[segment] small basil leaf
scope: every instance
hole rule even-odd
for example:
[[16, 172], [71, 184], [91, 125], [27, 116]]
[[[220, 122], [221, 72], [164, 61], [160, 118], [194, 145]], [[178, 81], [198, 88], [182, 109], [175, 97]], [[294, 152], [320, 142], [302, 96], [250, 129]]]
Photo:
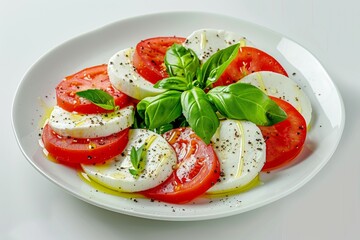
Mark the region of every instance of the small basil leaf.
[[216, 87], [208, 92], [209, 98], [223, 116], [233, 119], [246, 120], [250, 121], [258, 125], [268, 126], [277, 123], [286, 119], [286, 114], [280, 107], [258, 88], [249, 84], [239, 82], [226, 86]]
[[179, 127], [188, 127], [189, 125], [189, 123], [185, 120], [183, 121], [179, 124]]
[[179, 44], [173, 44], [166, 52], [164, 61], [167, 71], [171, 77], [182, 77], [186, 79], [191, 81], [195, 76], [197, 70], [200, 66], [200, 62], [196, 54], [193, 50], [186, 48]]
[[183, 77], [169, 77], [157, 82], [154, 86], [156, 88], [168, 89], [173, 90], [178, 90], [183, 91], [188, 89], [189, 85], [189, 83], [187, 79]]
[[132, 146], [130, 153], [130, 159], [131, 163], [135, 170], [136, 169], [137, 169], [139, 158], [138, 159], [138, 154], [134, 146]]
[[131, 169], [129, 169], [130, 174], [131, 174], [135, 177], [133, 178], [138, 178], [140, 174], [144, 171], [146, 165], [146, 161], [144, 151], [145, 144], [144, 142], [137, 150], [133, 145], [130, 152], [130, 160], [133, 168]]
[[134, 169], [129, 169], [130, 174], [131, 174], [135, 177], [133, 178], [138, 178], [139, 174], [139, 171]]
[[188, 127], [189, 125], [184, 116], [182, 115], [180, 116], [172, 122], [159, 127], [154, 129], [151, 129], [155, 132], [159, 134], [162, 134], [172, 129], [183, 127]]
[[209, 144], [211, 138], [216, 131], [219, 125], [219, 121], [216, 114], [211, 105], [204, 91], [197, 87], [193, 87], [193, 88], [182, 93], [181, 98], [181, 103], [183, 111], [183, 114], [190, 126], [199, 137], [207, 144]]
[[89, 89], [87, 90], [76, 92], [77, 95], [86, 99], [98, 106], [104, 109], [109, 110], [114, 110], [115, 108], [115, 104], [113, 96], [102, 90], [98, 89]]
[[201, 68], [201, 72], [197, 74], [198, 79], [200, 79], [200, 81], [203, 85], [204, 88], [207, 87], [218, 80], [219, 78], [228, 66], [234, 59], [237, 55], [239, 50], [240, 44], [241, 43], [238, 43], [230, 46], [217, 52], [210, 57], [202, 66]]
[[141, 171], [143, 170], [145, 166], [144, 163], [145, 162], [144, 159], [144, 148], [145, 144], [143, 144], [136, 150], [137, 154], [137, 169]]
[[181, 105], [180, 100], [181, 96], [181, 92], [173, 90], [170, 90], [163, 93], [153, 97], [148, 97], [143, 99], [138, 103], [137, 108], [138, 114], [145, 120], [145, 124], [148, 129], [154, 129], [171, 122], [178, 118], [182, 113]]
[[162, 134], [174, 128], [173, 124], [169, 123], [164, 125], [163, 125], [157, 128], [153, 129], [153, 131], [159, 134]]

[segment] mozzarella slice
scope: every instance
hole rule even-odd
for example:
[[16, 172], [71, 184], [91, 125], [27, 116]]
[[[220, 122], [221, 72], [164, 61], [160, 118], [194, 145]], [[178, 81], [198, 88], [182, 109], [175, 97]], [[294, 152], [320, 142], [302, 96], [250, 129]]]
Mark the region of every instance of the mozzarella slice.
[[190, 48], [197, 54], [202, 64], [212, 55], [218, 51], [225, 48], [237, 43], [240, 42], [241, 46], [252, 45], [246, 38], [236, 33], [231, 32], [222, 30], [208, 29], [201, 29], [192, 33], [185, 41], [183, 45], [188, 48]]
[[293, 106], [301, 113], [305, 120], [308, 126], [310, 124], [312, 111], [312, 107], [309, 99], [305, 93], [298, 84], [297, 84], [291, 79], [281, 74], [276, 73], [268, 71], [262, 71], [258, 72], [255, 72], [241, 79], [241, 82], [245, 83], [249, 83], [259, 88], [267, 94], [267, 95], [277, 97], [287, 101]]
[[[114, 161], [101, 165], [82, 165], [83, 169], [88, 176], [95, 181], [111, 189], [124, 192], [136, 192], [152, 188], [158, 185], [167, 179], [172, 173], [177, 161], [176, 153], [169, 143], [161, 136], [151, 131], [144, 129], [131, 129], [129, 132], [129, 141], [123, 153], [115, 158]], [[146, 142], [145, 149], [146, 153], [144, 159], [146, 162], [145, 169], [138, 177], [134, 177], [130, 172], [133, 167], [130, 158], [130, 153], [133, 146], [137, 149]]]
[[56, 105], [51, 113], [48, 123], [54, 131], [60, 135], [65, 136], [70, 136], [76, 138], [91, 138], [104, 137], [121, 131], [129, 127], [133, 124], [134, 118], [134, 106], [129, 106], [110, 113], [98, 114], [80, 114], [72, 112], [69, 112], [57, 106]]
[[266, 152], [266, 148], [264, 140], [260, 130], [256, 125], [248, 121], [228, 120], [222, 120], [219, 127], [211, 140], [212, 145], [216, 154], [220, 162], [221, 172], [219, 182], [208, 190], [209, 194], [228, 192], [243, 187], [252, 181], [258, 175], [265, 163]]
[[110, 58], [108, 66], [108, 72], [109, 78], [114, 87], [131, 97], [140, 100], [146, 97], [157, 95], [165, 90], [161, 89], [154, 88], [152, 83], [146, 80], [137, 73], [132, 63], [132, 59], [134, 51], [133, 47], [119, 51]]

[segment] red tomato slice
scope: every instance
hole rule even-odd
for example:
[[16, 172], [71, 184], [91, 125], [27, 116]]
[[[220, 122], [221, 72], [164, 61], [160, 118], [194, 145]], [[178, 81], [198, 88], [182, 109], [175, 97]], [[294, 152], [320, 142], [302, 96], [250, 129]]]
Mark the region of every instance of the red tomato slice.
[[88, 114], [95, 113], [103, 113], [108, 111], [92, 103], [88, 100], [80, 97], [76, 95], [76, 92], [85, 90], [90, 89], [100, 89], [105, 91], [114, 97], [115, 105], [117, 105], [121, 108], [129, 105], [130, 97], [121, 92], [113, 87], [109, 79], [107, 72], [107, 65], [105, 64], [84, 69], [73, 75], [67, 77], [59, 83], [56, 89], [57, 105], [66, 110], [70, 112], [74, 111], [80, 113]]
[[270, 71], [274, 72], [288, 76], [285, 70], [277, 60], [268, 54], [258, 49], [251, 47], [241, 47], [237, 56], [217, 81], [213, 85], [214, 87], [228, 85], [238, 81], [245, 76], [253, 72], [262, 71]]
[[86, 139], [81, 139], [61, 136], [54, 132], [47, 123], [43, 129], [42, 138], [45, 148], [54, 159], [60, 163], [81, 164], [89, 164], [100, 163], [110, 159], [121, 153], [127, 145], [129, 128], [128, 128], [118, 133], [105, 137]]
[[169, 178], [165, 182], [154, 188], [141, 192], [141, 193], [150, 198], [171, 203], [186, 203], [203, 194], [212, 186], [217, 182], [220, 174], [220, 164], [216, 155], [211, 145], [207, 145], [193, 132], [191, 128], [177, 128], [179, 129], [174, 129], [164, 134], [164, 138], [171, 144], [177, 153], [178, 161], [177, 167]]
[[285, 101], [275, 97], [271, 97], [287, 114], [287, 119], [283, 121], [272, 126], [259, 126], [265, 140], [266, 144], [266, 162], [262, 170], [264, 172], [273, 170], [289, 165], [296, 158], [303, 148], [307, 134], [306, 123], [303, 117], [292, 105]]
[[177, 37], [158, 37], [154, 38], [143, 40], [137, 44], [136, 49], [133, 56], [133, 64], [139, 74], [143, 77], [150, 82], [154, 84], [158, 81], [168, 76], [164, 63], [164, 59], [167, 49], [175, 43], [182, 44], [185, 40], [185, 38]]

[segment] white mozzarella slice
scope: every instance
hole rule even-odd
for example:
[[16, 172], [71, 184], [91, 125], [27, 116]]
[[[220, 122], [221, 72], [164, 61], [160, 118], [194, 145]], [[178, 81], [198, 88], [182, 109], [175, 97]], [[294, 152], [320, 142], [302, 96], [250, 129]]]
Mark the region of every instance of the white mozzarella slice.
[[214, 150], [220, 162], [221, 173], [219, 182], [209, 189], [207, 193], [220, 193], [232, 191], [243, 187], [252, 181], [259, 173], [264, 165], [266, 156], [266, 148], [264, 140], [260, 130], [256, 125], [248, 121], [228, 120], [222, 120], [218, 129], [211, 140]]
[[203, 63], [212, 55], [218, 51], [232, 45], [240, 42], [241, 46], [246, 46], [248, 45], [253, 46], [246, 38], [236, 33], [231, 32], [222, 30], [208, 29], [201, 29], [192, 33], [185, 41], [183, 45], [188, 48], [191, 48], [197, 55], [202, 63]]
[[119, 51], [110, 58], [108, 65], [108, 72], [109, 78], [114, 87], [131, 97], [140, 100], [146, 97], [154, 96], [165, 91], [161, 89], [154, 88], [152, 83], [146, 80], [136, 72], [135, 68], [132, 63], [132, 59], [134, 51], [133, 47]]
[[309, 99], [305, 93], [298, 84], [291, 79], [281, 74], [276, 73], [268, 71], [261, 71], [259, 72], [255, 72], [241, 79], [241, 82], [245, 83], [249, 83], [259, 88], [267, 94], [267, 95], [277, 97], [287, 101], [293, 106], [301, 113], [305, 120], [308, 126], [310, 124], [312, 111], [312, 107]]
[[48, 123], [54, 131], [60, 135], [65, 136], [70, 136], [76, 138], [91, 138], [104, 137], [121, 131], [129, 127], [133, 124], [134, 118], [134, 107], [130, 106], [117, 110], [113, 112], [100, 114], [80, 114], [72, 112], [69, 112], [57, 106], [56, 105], [51, 113]]
[[[123, 153], [108, 163], [100, 165], [82, 165], [83, 169], [88, 176], [95, 181], [111, 189], [124, 192], [134, 192], [141, 191], [155, 187], [167, 179], [172, 173], [177, 161], [176, 153], [169, 143], [161, 136], [151, 131], [144, 129], [131, 129], [129, 132], [129, 141]], [[144, 155], [144, 159], [146, 163], [144, 171], [137, 177], [135, 177], [129, 172], [133, 167], [130, 158], [130, 153], [133, 146], [137, 149], [146, 142], [144, 149], [146, 152]]]

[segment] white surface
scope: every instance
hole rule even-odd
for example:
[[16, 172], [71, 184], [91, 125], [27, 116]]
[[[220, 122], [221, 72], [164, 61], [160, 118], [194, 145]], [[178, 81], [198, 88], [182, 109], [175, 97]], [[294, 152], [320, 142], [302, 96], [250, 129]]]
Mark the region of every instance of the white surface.
[[[99, 238], [136, 239], [141, 238], [154, 239], [163, 238], [182, 239], [189, 236], [196, 238], [207, 236], [207, 240], [227, 236], [231, 237], [244, 236], [248, 239], [358, 239], [360, 235], [360, 180], [359, 173], [360, 165], [356, 148], [360, 130], [359, 122], [360, 84], [355, 73], [358, 67], [358, 60], [360, 33], [356, 26], [360, 25], [359, 4], [355, 1], [344, 1], [340, 4], [335, 1], [222, 1], [220, 7], [218, 1], [185, 1], [181, 4], [177, 1], [158, 1], [157, 5], [150, 1], [112, 1], [100, 2], [78, 1], [63, 1], [55, 3], [44, 1], [0, 1], [0, 24], [2, 36], [0, 39], [1, 67], [4, 73], [1, 100], [4, 104], [5, 117], [1, 117], [2, 131], [1, 149], [4, 153], [2, 169], [0, 235], [1, 239], [26, 239], [30, 236], [36, 236], [41, 239], [95, 239]], [[11, 129], [10, 110], [15, 90], [26, 70], [44, 53], [68, 39], [112, 22], [132, 16], [171, 10], [198, 10], [216, 12], [244, 19], [267, 27], [286, 35], [300, 43], [313, 53], [324, 65], [342, 94], [347, 112], [345, 129], [341, 143], [330, 162], [305, 186], [287, 197], [269, 205], [240, 215], [211, 221], [174, 223], [140, 219], [110, 212], [85, 203], [66, 193], [44, 178], [25, 160], [18, 147]]]
[[[118, 89], [122, 89], [122, 92], [133, 98], [140, 100], [146, 97], [150, 97], [159, 94], [165, 90], [154, 88], [153, 84], [146, 80], [139, 74], [135, 70], [132, 64], [132, 59], [134, 51], [135, 51], [132, 44], [128, 45], [123, 44], [127, 41], [122, 41], [121, 33], [118, 44], [122, 44], [125, 49], [120, 48], [115, 42], [114, 49], [121, 49], [120, 51], [115, 53], [108, 61], [108, 72], [109, 78], [114, 87]], [[115, 35], [115, 33], [110, 32], [109, 35]]]
[[[267, 29], [247, 22], [221, 15], [196, 12], [154, 14], [127, 19], [126, 21], [119, 21], [70, 40], [50, 51], [32, 66], [25, 75], [18, 89], [14, 103], [13, 112], [13, 118], [15, 131], [23, 151], [35, 168], [52, 181], [76, 196], [90, 203], [121, 213], [149, 218], [165, 220], [201, 220], [232, 215], [244, 212], [272, 202], [289, 194], [296, 190], [307, 182], [328, 162], [338, 143], [344, 126], [344, 111], [342, 101], [329, 76], [317, 60], [307, 51], [294, 42], [283, 36]], [[95, 191], [80, 179], [74, 170], [54, 163], [47, 160], [38, 144], [40, 127], [39, 123], [43, 117], [34, 116], [34, 112], [44, 116], [44, 105], [50, 107], [55, 104], [55, 97], [54, 88], [63, 77], [86, 67], [101, 64], [109, 58], [117, 49], [133, 45], [147, 36], [181, 35], [185, 36], [205, 25], [213, 28], [226, 29], [235, 32], [241, 32], [262, 50], [268, 52], [278, 60], [311, 100], [314, 111], [314, 119], [311, 123], [311, 129], [307, 135], [307, 140], [301, 155], [296, 160], [297, 164], [289, 168], [267, 174], [262, 174], [260, 178], [263, 185], [245, 193], [217, 199], [196, 199], [195, 204], [180, 205], [172, 205], [149, 201], [148, 199], [139, 199], [135, 202], [131, 199], [121, 198]], [[191, 26], [182, 22], [183, 17], [189, 19]], [[122, 35], [135, 26], [139, 26], [132, 30], [130, 34]], [[157, 29], [150, 29], [153, 24], [157, 24]]]

